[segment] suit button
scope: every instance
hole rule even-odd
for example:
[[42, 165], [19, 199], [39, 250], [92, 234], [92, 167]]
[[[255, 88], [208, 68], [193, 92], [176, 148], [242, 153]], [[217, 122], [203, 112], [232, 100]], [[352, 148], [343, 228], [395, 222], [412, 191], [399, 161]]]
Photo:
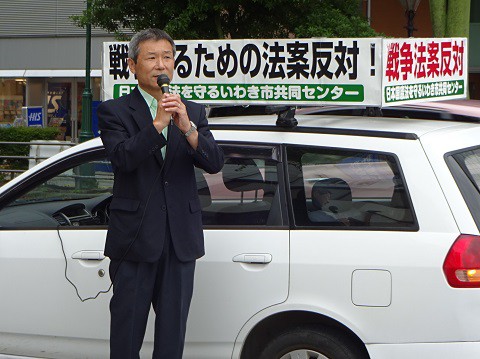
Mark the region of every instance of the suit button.
[[169, 184], [168, 181], [165, 181], [164, 185], [165, 185], [166, 188]]
[[163, 209], [165, 211], [167, 207], [165, 206], [167, 205], [162, 205], [161, 209], [162, 207], [162, 211]]

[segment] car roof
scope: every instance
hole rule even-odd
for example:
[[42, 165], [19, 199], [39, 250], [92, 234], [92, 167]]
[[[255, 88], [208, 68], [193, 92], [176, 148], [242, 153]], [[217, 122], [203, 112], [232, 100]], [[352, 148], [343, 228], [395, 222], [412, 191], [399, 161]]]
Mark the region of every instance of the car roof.
[[[370, 116], [402, 118], [412, 118], [434, 120], [458, 120], [466, 122], [480, 122], [480, 100], [447, 100], [445, 101], [432, 101], [398, 105], [380, 108], [376, 107], [370, 107], [359, 104], [353, 104], [348, 106], [335, 104], [319, 106], [307, 106], [296, 108], [295, 111], [297, 115], [320, 115], [343, 116], [354, 116], [361, 117], [366, 115]], [[233, 116], [243, 116], [262, 115], [278, 113], [290, 107], [283, 105], [250, 105], [248, 106], [236, 105], [230, 106], [216, 106], [209, 108], [209, 118]]]
[[476, 129], [480, 129], [480, 124], [467, 122], [455, 121], [440, 121], [397, 118], [375, 117], [344, 116], [328, 115], [294, 115], [298, 122], [297, 127], [284, 129], [275, 126], [277, 115], [263, 115], [261, 116], [241, 116], [215, 117], [209, 119], [210, 126], [214, 129], [242, 128], [246, 129], [263, 130], [305, 132], [323, 132], [331, 133], [337, 131], [354, 134], [362, 132], [366, 135], [378, 133], [380, 137], [393, 137], [386, 134], [400, 134], [398, 135], [410, 134], [416, 137], [421, 137], [429, 133], [436, 131], [455, 131]]
[[476, 117], [480, 119], [480, 100], [468, 100], [462, 99], [460, 100], [450, 100], [431, 102], [422, 102], [414, 104], [405, 105], [405, 107], [411, 108], [430, 109], [428, 110], [444, 111], [455, 115], [459, 115]]

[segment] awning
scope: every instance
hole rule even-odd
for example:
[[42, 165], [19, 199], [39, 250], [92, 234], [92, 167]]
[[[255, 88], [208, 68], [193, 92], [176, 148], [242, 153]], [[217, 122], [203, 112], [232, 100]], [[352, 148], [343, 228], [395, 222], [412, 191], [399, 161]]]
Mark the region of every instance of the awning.
[[6, 77], [19, 78], [24, 77], [25, 70], [0, 70], [0, 77]]
[[[74, 70], [31, 70], [22, 69], [18, 70], [0, 70], [0, 77], [22, 78], [35, 77], [74, 77], [81, 78], [85, 77], [85, 70], [78, 69]], [[92, 69], [91, 72], [91, 77], [101, 77], [101, 69]]]

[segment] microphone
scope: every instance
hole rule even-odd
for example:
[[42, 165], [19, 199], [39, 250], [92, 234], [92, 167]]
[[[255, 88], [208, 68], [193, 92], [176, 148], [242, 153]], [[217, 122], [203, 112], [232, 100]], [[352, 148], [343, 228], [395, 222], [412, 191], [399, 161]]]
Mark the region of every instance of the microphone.
[[159, 86], [164, 94], [166, 93], [170, 93], [169, 86], [170, 81], [169, 77], [165, 74], [162, 74], [158, 76], [157, 81], [158, 86]]

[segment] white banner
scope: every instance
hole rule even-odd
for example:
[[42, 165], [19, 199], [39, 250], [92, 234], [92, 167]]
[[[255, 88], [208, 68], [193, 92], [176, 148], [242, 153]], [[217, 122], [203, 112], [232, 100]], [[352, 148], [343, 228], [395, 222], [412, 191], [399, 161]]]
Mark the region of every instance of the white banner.
[[468, 84], [467, 43], [467, 38], [413, 38], [411, 39], [384, 39], [382, 52], [383, 56], [382, 83], [382, 106], [387, 106], [418, 101], [431, 101], [466, 97]]
[[[251, 103], [262, 104], [268, 103], [302, 105], [327, 103], [376, 105], [380, 97], [381, 39], [324, 39], [227, 40], [213, 40], [177, 41], [176, 46], [176, 61], [174, 78], [172, 79], [171, 90], [181, 94], [184, 98], [210, 104]], [[109, 43], [104, 43], [103, 58], [103, 71], [104, 99], [113, 98], [129, 93], [130, 87], [136, 84], [134, 77], [128, 70], [127, 61], [128, 43]]]
[[[466, 38], [444, 39], [388, 39], [374, 38], [344, 39], [319, 38], [314, 39], [224, 40], [192, 40], [176, 42], [175, 73], [170, 87], [172, 91], [189, 100], [207, 104], [279, 104], [296, 105], [353, 104], [369, 106], [387, 106], [406, 102], [465, 97], [467, 81], [467, 42]], [[136, 81], [127, 64], [128, 42], [105, 42], [103, 49], [103, 100], [115, 98], [129, 93], [136, 85]]]

